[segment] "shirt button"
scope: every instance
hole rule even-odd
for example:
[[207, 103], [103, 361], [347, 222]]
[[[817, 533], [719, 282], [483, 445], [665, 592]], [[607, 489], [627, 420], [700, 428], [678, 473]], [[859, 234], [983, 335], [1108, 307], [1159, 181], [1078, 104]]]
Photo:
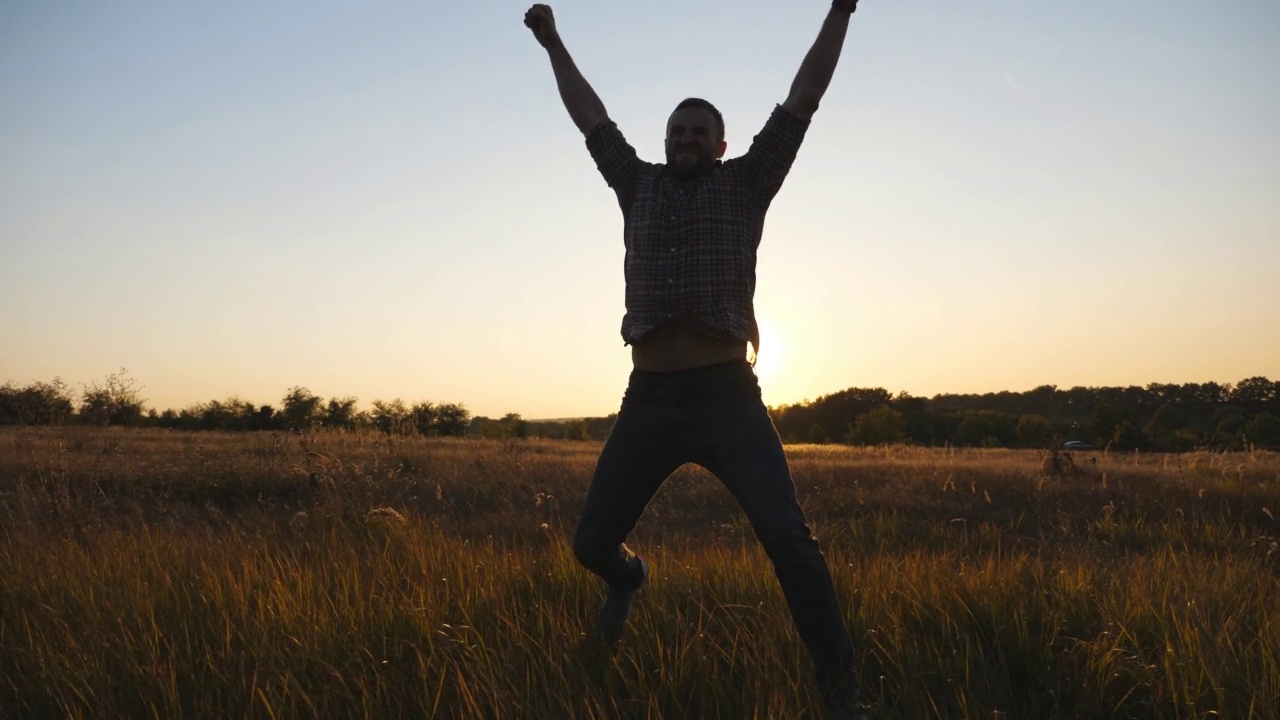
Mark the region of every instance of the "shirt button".
[[674, 284], [673, 283], [673, 279], [672, 278], [668, 278], [667, 280], [667, 284], [670, 285]]
[[674, 246], [671, 247], [670, 248], [670, 252], [671, 252], [675, 253], [677, 248]]

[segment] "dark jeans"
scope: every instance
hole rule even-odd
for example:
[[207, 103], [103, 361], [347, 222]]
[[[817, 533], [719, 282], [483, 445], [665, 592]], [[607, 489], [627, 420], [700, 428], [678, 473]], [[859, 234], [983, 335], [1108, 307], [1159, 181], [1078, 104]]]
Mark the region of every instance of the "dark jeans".
[[716, 475], [742, 507], [771, 561], [798, 631], [816, 666], [819, 684], [825, 692], [840, 692], [854, 681], [854, 653], [827, 565], [799, 506], [781, 442], [763, 404], [754, 370], [743, 360], [672, 373], [633, 371], [615, 424], [599, 458], [572, 546], [579, 561], [614, 589], [636, 589], [643, 580], [625, 540], [665, 479], [684, 463], [696, 463]]

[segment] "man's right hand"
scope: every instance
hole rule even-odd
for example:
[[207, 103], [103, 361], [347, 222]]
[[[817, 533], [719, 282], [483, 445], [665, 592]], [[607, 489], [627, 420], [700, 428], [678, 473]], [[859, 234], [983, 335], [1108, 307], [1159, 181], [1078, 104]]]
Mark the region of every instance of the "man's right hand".
[[535, 4], [525, 13], [524, 24], [531, 29], [535, 37], [542, 47], [547, 48], [558, 39], [552, 8], [544, 4]]
[[534, 4], [525, 14], [524, 23], [530, 29], [541, 46], [546, 49], [554, 72], [561, 99], [575, 124], [585, 136], [602, 122], [608, 119], [607, 111], [597, 95], [579, 71], [559, 37], [551, 8], [544, 4]]

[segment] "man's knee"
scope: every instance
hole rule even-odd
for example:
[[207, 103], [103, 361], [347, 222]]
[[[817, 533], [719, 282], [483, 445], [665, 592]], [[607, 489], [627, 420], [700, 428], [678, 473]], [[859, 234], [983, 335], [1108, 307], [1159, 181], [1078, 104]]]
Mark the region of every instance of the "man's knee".
[[767, 554], [774, 560], [799, 560], [822, 557], [818, 541], [809, 528], [801, 519], [776, 518], [756, 524], [756, 535]]

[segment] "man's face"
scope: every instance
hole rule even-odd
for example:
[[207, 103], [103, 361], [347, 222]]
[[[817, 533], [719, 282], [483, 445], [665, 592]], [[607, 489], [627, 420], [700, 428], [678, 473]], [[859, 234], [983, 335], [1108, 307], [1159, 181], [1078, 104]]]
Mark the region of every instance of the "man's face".
[[686, 179], [698, 176], [712, 168], [717, 160], [723, 156], [726, 146], [719, 134], [713, 114], [707, 108], [690, 107], [676, 110], [669, 118], [666, 139], [667, 165], [678, 178]]

